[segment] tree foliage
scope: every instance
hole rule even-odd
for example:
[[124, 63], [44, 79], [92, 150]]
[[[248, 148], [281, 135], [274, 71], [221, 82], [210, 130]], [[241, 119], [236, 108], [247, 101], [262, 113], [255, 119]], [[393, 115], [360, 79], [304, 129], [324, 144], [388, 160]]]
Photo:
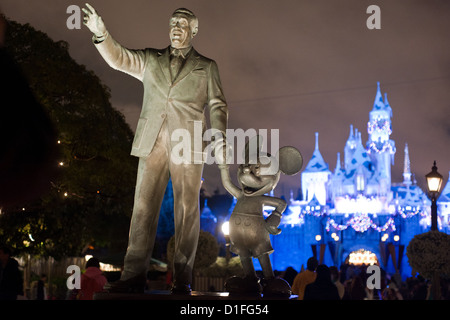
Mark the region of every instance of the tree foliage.
[[129, 155], [133, 137], [133, 133], [125, 121], [123, 115], [111, 106], [109, 90], [94, 73], [70, 57], [67, 43], [63, 41], [55, 42], [44, 33], [36, 30], [28, 24], [23, 25], [9, 20], [6, 38], [6, 49], [20, 67], [37, 101], [46, 110], [56, 129], [59, 158], [54, 164], [59, 170], [58, 178], [48, 181], [51, 191], [35, 201], [18, 205], [17, 208], [3, 208], [0, 218], [0, 241], [9, 245], [19, 252], [25, 252], [58, 258], [65, 255], [79, 255], [87, 245], [107, 247], [123, 250], [126, 243], [130, 216], [132, 207], [136, 174], [137, 159]]
[[[205, 268], [209, 266], [215, 262], [217, 258], [219, 251], [219, 246], [215, 237], [211, 233], [201, 230], [200, 229], [199, 237], [196, 254], [194, 262], [194, 269], [197, 270]], [[172, 236], [169, 241], [167, 245], [167, 260], [170, 265], [173, 263], [175, 248], [175, 236]]]
[[443, 232], [432, 230], [424, 233], [415, 235], [408, 245], [407, 248], [406, 253], [409, 263], [413, 270], [419, 272], [424, 278], [432, 279], [436, 273], [440, 276], [450, 278], [450, 258], [449, 254], [450, 250], [450, 235]]

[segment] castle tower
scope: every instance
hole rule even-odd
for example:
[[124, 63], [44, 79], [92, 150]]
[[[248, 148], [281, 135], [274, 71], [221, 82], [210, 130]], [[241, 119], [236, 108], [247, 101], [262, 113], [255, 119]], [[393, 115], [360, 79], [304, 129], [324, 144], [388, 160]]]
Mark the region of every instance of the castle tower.
[[344, 179], [345, 172], [341, 167], [340, 153], [338, 151], [337, 156], [337, 158], [335, 170], [331, 177], [330, 190], [331, 201], [334, 202], [336, 198], [337, 197], [342, 196], [343, 192], [342, 184]]
[[410, 159], [409, 154], [408, 144], [406, 142], [404, 152], [404, 164], [403, 175], [404, 181], [403, 179], [403, 184], [408, 185], [408, 186], [412, 184], [411, 177]]
[[368, 130], [369, 138], [367, 142], [367, 150], [372, 160], [376, 167], [376, 178], [383, 187], [380, 193], [385, 193], [389, 192], [391, 184], [391, 166], [394, 162], [394, 157], [396, 150], [394, 141], [389, 139], [392, 132], [391, 120], [392, 116], [392, 110], [387, 99], [387, 94], [385, 97], [384, 102], [380, 89], [380, 83], [377, 81], [377, 90], [372, 111], [370, 113], [368, 125]]
[[324, 160], [319, 150], [318, 131], [315, 134], [315, 149], [311, 159], [308, 163], [304, 171], [302, 172], [301, 177], [302, 190], [303, 194], [303, 199], [309, 202], [315, 196], [321, 205], [325, 205], [327, 198], [327, 189], [331, 172], [328, 167], [328, 164]]
[[348, 167], [349, 166], [351, 161], [357, 145], [357, 129], [355, 129], [355, 134], [353, 131], [353, 125], [350, 125], [350, 133], [344, 149], [344, 169]]
[[363, 146], [361, 138], [361, 132], [356, 132], [356, 147], [353, 153], [351, 160], [345, 169], [345, 186], [346, 192], [350, 195], [355, 196], [358, 194], [366, 194], [370, 193], [367, 187], [373, 174], [373, 166], [369, 155], [365, 147]]

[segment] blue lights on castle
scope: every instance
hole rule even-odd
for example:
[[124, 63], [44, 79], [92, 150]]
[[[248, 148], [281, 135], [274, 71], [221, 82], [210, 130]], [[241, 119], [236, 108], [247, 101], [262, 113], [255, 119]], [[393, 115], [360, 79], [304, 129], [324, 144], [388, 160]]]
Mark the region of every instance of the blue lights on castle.
[[[343, 160], [338, 152], [335, 168], [332, 172], [319, 151], [319, 133], [315, 134], [315, 150], [301, 173], [301, 199], [294, 199], [292, 192], [287, 200], [288, 205], [281, 222], [282, 234], [272, 237], [274, 252], [271, 256], [273, 269], [281, 271], [290, 266], [299, 271], [306, 263], [307, 259], [314, 255], [322, 263], [339, 267], [344, 263], [351, 263], [355, 264], [376, 262], [389, 273], [400, 273], [403, 278], [411, 276], [411, 268], [407, 262], [406, 247], [413, 237], [430, 229], [431, 203], [424, 191], [415, 183], [411, 171], [408, 144], [404, 148], [403, 181], [398, 183], [391, 182], [391, 169], [397, 149], [394, 141], [390, 139], [392, 128], [391, 124], [392, 110], [385, 93], [384, 100], [378, 83], [373, 108], [370, 112], [367, 128], [368, 140], [363, 144], [360, 131], [351, 125], [348, 139], [344, 145]], [[450, 213], [450, 182], [447, 182], [438, 201], [438, 226], [440, 231], [450, 233], [449, 217]], [[202, 228], [211, 216], [209, 202], [202, 210]], [[234, 208], [232, 204], [229, 213]]]

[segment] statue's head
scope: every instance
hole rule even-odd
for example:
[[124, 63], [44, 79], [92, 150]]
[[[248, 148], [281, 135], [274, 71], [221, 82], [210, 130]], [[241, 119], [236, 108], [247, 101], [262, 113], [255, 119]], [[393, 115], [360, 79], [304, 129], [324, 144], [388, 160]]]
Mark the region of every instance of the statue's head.
[[244, 153], [245, 162], [238, 167], [238, 181], [245, 196], [260, 196], [269, 192], [275, 188], [280, 178], [280, 173], [288, 175], [294, 175], [298, 173], [302, 167], [303, 161], [301, 154], [296, 148], [289, 146], [283, 147], [279, 149], [275, 157], [263, 151], [263, 144], [262, 137], [258, 135], [252, 138], [246, 143]]
[[198, 30], [198, 20], [192, 11], [184, 8], [180, 8], [175, 10], [170, 19], [169, 24], [169, 34], [171, 42], [171, 46], [178, 49], [189, 47], [193, 38], [197, 34]]

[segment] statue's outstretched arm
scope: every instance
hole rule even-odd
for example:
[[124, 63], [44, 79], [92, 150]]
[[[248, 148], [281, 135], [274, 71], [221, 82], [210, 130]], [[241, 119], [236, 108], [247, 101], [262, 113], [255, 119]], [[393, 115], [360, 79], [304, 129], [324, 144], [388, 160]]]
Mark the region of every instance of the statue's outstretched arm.
[[82, 10], [85, 14], [83, 21], [83, 23], [94, 35], [97, 38], [105, 37], [107, 32], [106, 27], [101, 17], [97, 13], [95, 9], [90, 5], [86, 3], [87, 10], [86, 8], [82, 8]]
[[145, 69], [145, 57], [146, 55], [144, 50], [131, 50], [124, 47], [113, 39], [107, 30], [105, 24], [94, 8], [90, 5], [86, 4], [87, 8], [81, 8], [85, 14], [83, 23], [93, 34], [93, 41], [97, 49], [104, 59], [112, 68], [126, 73], [142, 81]]

